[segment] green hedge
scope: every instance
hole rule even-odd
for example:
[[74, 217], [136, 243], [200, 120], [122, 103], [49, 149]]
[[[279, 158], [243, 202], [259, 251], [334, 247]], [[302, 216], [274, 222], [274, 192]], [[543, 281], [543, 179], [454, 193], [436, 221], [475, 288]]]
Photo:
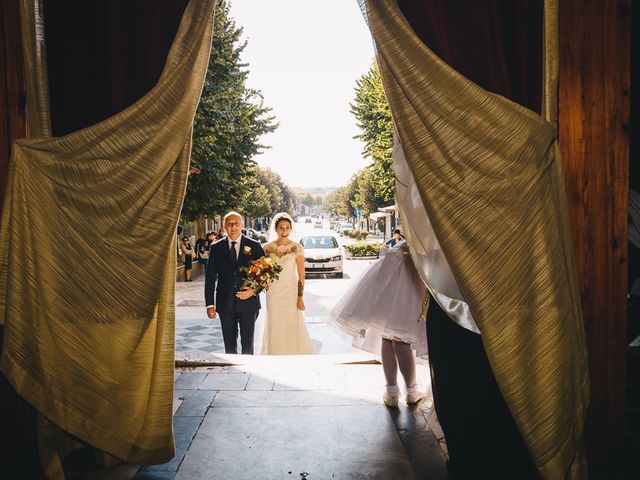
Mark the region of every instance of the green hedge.
[[360, 242], [353, 244], [345, 246], [346, 250], [354, 257], [370, 256], [377, 256], [383, 244], [377, 243], [368, 243]]
[[369, 233], [367, 230], [353, 230], [345, 232], [346, 235], [352, 238], [360, 240], [365, 240]]

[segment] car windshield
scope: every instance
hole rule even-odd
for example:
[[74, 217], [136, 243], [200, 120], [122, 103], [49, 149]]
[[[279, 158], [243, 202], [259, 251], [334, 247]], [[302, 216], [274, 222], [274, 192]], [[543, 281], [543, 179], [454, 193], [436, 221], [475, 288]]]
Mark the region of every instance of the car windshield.
[[344, 228], [353, 228], [353, 224], [351, 223], [342, 223], [341, 227]]
[[338, 244], [335, 238], [331, 236], [310, 236], [308, 237], [303, 237], [300, 242], [305, 249], [327, 249], [338, 248]]

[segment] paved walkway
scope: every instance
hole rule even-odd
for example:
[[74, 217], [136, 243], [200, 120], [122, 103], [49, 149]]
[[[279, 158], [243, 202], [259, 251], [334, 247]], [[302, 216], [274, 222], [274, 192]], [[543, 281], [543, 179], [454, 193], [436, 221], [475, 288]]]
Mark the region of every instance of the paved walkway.
[[[204, 280], [202, 276], [191, 282], [180, 282], [176, 283], [175, 303], [176, 307], [176, 360], [179, 364], [199, 362], [201, 363], [216, 362], [219, 354], [225, 354], [224, 346], [219, 318], [209, 319], [206, 315], [206, 308], [204, 298]], [[311, 298], [305, 316], [305, 320], [313, 344], [318, 354], [362, 353], [354, 348], [342, 337], [325, 323], [327, 308], [317, 308]], [[256, 324], [255, 343], [257, 352], [264, 324], [264, 318], [265, 308], [262, 308]], [[361, 359], [375, 359], [372, 355], [359, 354]], [[348, 284], [349, 278], [342, 281], [332, 280], [336, 282]], [[316, 281], [328, 281], [324, 279], [317, 280], [308, 279], [309, 283]], [[263, 307], [266, 303], [263, 294], [261, 299]]]
[[[220, 359], [234, 365], [177, 369], [175, 382], [174, 421], [177, 456], [167, 464], [142, 467], [134, 478], [138, 480], [285, 479], [379, 479], [383, 480], [448, 479], [441, 433], [434, 415], [430, 396], [417, 407], [403, 405], [390, 411], [381, 402], [383, 376], [380, 364], [363, 364], [343, 363], [350, 355], [330, 355], [271, 357], [221, 355]], [[420, 373], [423, 384], [428, 383], [425, 369]]]
[[[225, 354], [219, 321], [208, 319], [205, 310], [202, 279], [176, 285], [176, 368], [174, 403], [175, 458], [166, 464], [147, 466], [120, 465], [109, 469], [97, 469], [90, 458], [77, 460], [76, 473], [67, 477], [71, 479], [128, 480], [305, 479], [310, 480], [349, 479], [411, 480], [415, 479], [450, 480], [446, 467], [446, 444], [434, 413], [427, 365], [422, 363], [417, 366], [419, 382], [429, 390], [428, 396], [418, 406], [410, 407], [402, 403], [398, 409], [386, 409], [381, 400], [385, 381], [381, 366], [376, 357], [357, 350], [325, 324], [329, 301], [349, 284], [349, 275], [345, 275], [345, 281], [330, 283], [320, 281], [317, 292], [307, 311], [306, 321], [318, 355], [304, 356], [246, 356]], [[260, 336], [263, 322], [260, 316], [256, 325], [256, 341]], [[352, 269], [353, 278], [359, 273]]]
[[[142, 467], [134, 478], [138, 480], [196, 479], [385, 479], [448, 479], [445, 463], [446, 446], [436, 418], [430, 393], [417, 408], [402, 404], [399, 409], [388, 410], [381, 401], [385, 381], [381, 366], [375, 356], [357, 350], [325, 324], [326, 308], [309, 307], [306, 318], [312, 340], [319, 354], [311, 356], [246, 356], [225, 354], [219, 320], [207, 319], [203, 297], [203, 282], [201, 278], [192, 282], [176, 284], [176, 357], [178, 365], [189, 365], [176, 370], [174, 409], [174, 423], [177, 454], [168, 464]], [[419, 382], [429, 388], [427, 364], [419, 364], [418, 370]], [[260, 338], [263, 322], [262, 315], [256, 325], [256, 345]]]

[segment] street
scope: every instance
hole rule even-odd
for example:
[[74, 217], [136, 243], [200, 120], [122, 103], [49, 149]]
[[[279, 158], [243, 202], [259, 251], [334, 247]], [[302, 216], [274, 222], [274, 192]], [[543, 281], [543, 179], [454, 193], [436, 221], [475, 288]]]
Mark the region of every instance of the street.
[[[374, 260], [355, 260], [345, 259], [343, 279], [321, 274], [307, 275], [305, 290], [305, 319], [313, 345], [319, 354], [363, 353], [351, 346], [349, 342], [325, 322], [336, 302], [363, 273]], [[207, 361], [217, 354], [224, 354], [224, 348], [219, 319], [210, 320], [206, 315], [204, 297], [204, 278], [200, 277], [189, 283], [181, 282], [176, 283], [176, 361]], [[266, 300], [261, 293], [262, 308], [256, 324], [255, 345], [258, 350], [264, 323]], [[328, 229], [314, 229], [312, 224], [296, 223], [299, 236], [311, 234], [328, 234]], [[339, 243], [343, 245], [351, 241], [336, 234]]]

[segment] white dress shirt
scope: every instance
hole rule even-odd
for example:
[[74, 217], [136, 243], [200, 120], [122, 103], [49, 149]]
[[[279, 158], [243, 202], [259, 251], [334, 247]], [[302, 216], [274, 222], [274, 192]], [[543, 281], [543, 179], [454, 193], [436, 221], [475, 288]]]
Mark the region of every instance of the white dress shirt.
[[[232, 240], [236, 242], [235, 246], [236, 254], [236, 259], [240, 258], [239, 257], [240, 250], [241, 236], [239, 236], [236, 240]], [[228, 247], [230, 251], [232, 247], [232, 241], [228, 236]]]

